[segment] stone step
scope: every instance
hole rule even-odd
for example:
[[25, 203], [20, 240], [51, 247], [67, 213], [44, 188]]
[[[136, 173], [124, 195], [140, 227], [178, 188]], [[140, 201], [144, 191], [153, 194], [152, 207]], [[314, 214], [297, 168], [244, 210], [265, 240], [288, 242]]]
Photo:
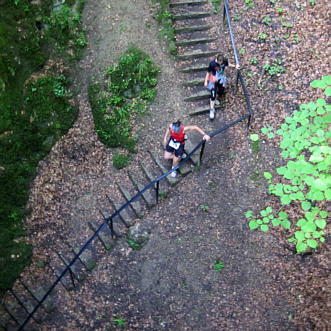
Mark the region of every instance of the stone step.
[[[141, 167], [146, 176], [150, 182], [154, 180], [156, 177], [151, 174], [146, 167], [140, 160], [139, 162]], [[160, 184], [159, 190], [159, 194], [166, 194], [167, 192], [167, 191], [163, 189], [163, 185], [161, 186]]]
[[[121, 219], [120, 222], [123, 222], [126, 227], [129, 228], [131, 225], [131, 218], [127, 210], [128, 209], [123, 209], [119, 214], [118, 218], [119, 217]], [[122, 207], [123, 204], [121, 204], [115, 201], [108, 196], [107, 197], [108, 199], [115, 209], [118, 210]], [[116, 221], [116, 216], [115, 219]]]
[[188, 102], [200, 100], [205, 99], [209, 99], [210, 97], [210, 92], [206, 89], [207, 90], [200, 91], [195, 94], [192, 95], [188, 97], [184, 98], [184, 101]]
[[139, 163], [141, 168], [146, 176], [151, 183], [155, 178], [148, 170], [144, 164], [139, 160]]
[[205, 57], [210, 57], [215, 55], [218, 54], [218, 51], [212, 51], [214, 50], [207, 51], [197, 50], [191, 53], [187, 53], [175, 56], [179, 60], [193, 59]]
[[[114, 245], [114, 240], [112, 237], [111, 231], [108, 225], [105, 225], [103, 229], [98, 233], [98, 237], [104, 246], [106, 250], [110, 250]], [[94, 231], [95, 232], [99, 228], [98, 224], [94, 221], [89, 221], [89, 225], [93, 232]]]
[[22, 307], [26, 312], [31, 313], [36, 305], [37, 303], [36, 299], [31, 292], [32, 291], [27, 291], [22, 285], [17, 282], [16, 281], [13, 287], [13, 288], [9, 290], [9, 292], [13, 298], [17, 301], [17, 304], [22, 306]]
[[[190, 116], [199, 115], [209, 112], [210, 110], [209, 103], [208, 105], [200, 107], [198, 107], [195, 109], [190, 113], [189, 114]], [[222, 107], [219, 105], [215, 105], [215, 109], [218, 109]]]
[[[123, 236], [122, 235], [121, 232], [123, 225], [122, 219], [120, 215], [118, 215], [113, 218], [113, 231], [114, 236], [119, 237]], [[105, 220], [111, 217], [112, 215], [115, 211], [101, 210], [99, 210]], [[111, 228], [111, 223], [109, 220], [108, 225], [108, 226], [104, 228], [103, 229], [101, 232], [106, 232], [108, 236], [108, 230], [109, 228], [109, 233], [111, 237], [111, 233], [110, 226]], [[114, 206], [113, 202], [112, 205]], [[97, 225], [97, 223], [94, 224]]]
[[[86, 248], [79, 257], [80, 260], [86, 268], [86, 269], [90, 271], [93, 270], [96, 265], [96, 260], [95, 253], [92, 251], [91, 246], [90, 246]], [[75, 254], [78, 254], [80, 250], [81, 249], [77, 247], [73, 247]]]
[[[155, 163], [157, 164], [160, 169], [161, 169], [162, 173], [165, 173], [169, 171], [163, 166], [163, 165], [159, 159], [150, 151], [149, 152], [150, 154]], [[172, 186], [176, 185], [179, 181], [177, 177], [174, 178], [170, 176], [170, 173], [166, 178], [169, 184]]]
[[[83, 266], [79, 260], [76, 260], [75, 262], [70, 268], [71, 271], [75, 277], [75, 279], [79, 281], [80, 282], [86, 279], [87, 275], [85, 271]], [[70, 262], [70, 260], [64, 256], [62, 252], [60, 251], [57, 252], [57, 253], [66, 266], [68, 266]]]
[[8, 312], [6, 310], [3, 306], [0, 313], [0, 330], [12, 331], [16, 331], [18, 329], [18, 325]]
[[218, 38], [200, 38], [198, 39], [191, 39], [178, 41], [176, 42], [176, 46], [184, 46], [195, 45], [201, 43], [207, 43], [215, 41]]
[[190, 32], [203, 31], [208, 30], [212, 28], [212, 25], [196, 25], [194, 26], [190, 26], [178, 28], [174, 29], [175, 34], [178, 34]]
[[195, 1], [193, 0], [189, 0], [187, 1], [183, 1], [173, 2], [169, 3], [169, 6], [172, 7], [187, 5], [202, 5], [208, 3], [208, 0], [199, 0]]
[[[149, 209], [150, 209], [156, 205], [155, 197], [155, 193], [153, 197], [152, 193], [153, 189], [152, 188], [146, 191], [142, 194], [145, 201]], [[140, 183], [133, 175], [132, 172], [129, 172], [128, 174], [131, 180], [137, 188], [139, 192], [140, 191], [142, 190], [146, 187]]]
[[174, 21], [190, 19], [202, 18], [211, 16], [211, 13], [209, 12], [189, 12], [182, 14], [172, 15], [172, 17]]
[[206, 72], [208, 68], [208, 65], [200, 65], [196, 66], [186, 67], [184, 68], [179, 70], [179, 72], [186, 73], [190, 73], [195, 72], [204, 71]]
[[[46, 312], [48, 313], [52, 312], [55, 308], [55, 302], [54, 298], [55, 292], [54, 289], [46, 298], [42, 304], [43, 307]], [[39, 286], [33, 289], [30, 289], [33, 294], [37, 299], [40, 302], [48, 291], [48, 288], [46, 291], [47, 285], [48, 284], [43, 284], [43, 286]], [[51, 286], [51, 284], [49, 284], [49, 289]]]
[[[67, 291], [70, 291], [74, 289], [75, 285], [71, 278], [69, 270], [61, 279], [60, 281], [62, 285], [66, 288]], [[60, 276], [65, 268], [66, 267], [61, 266], [57, 266], [50, 264], [50, 266], [57, 277], [61, 277]]]
[[9, 315], [20, 325], [22, 325], [27, 317], [28, 317], [28, 314], [26, 310], [16, 301], [13, 301], [10, 303], [5, 302], [4, 306]]
[[197, 86], [203, 86], [204, 84], [204, 78], [201, 79], [197, 80], [195, 80], [187, 81], [183, 83], [182, 82], [182, 86], [192, 87]]
[[[191, 159], [195, 166], [199, 166], [200, 164], [200, 150], [197, 150], [191, 157]], [[193, 150], [195, 146], [193, 146], [192, 142], [189, 140], [188, 139], [185, 143], [185, 150], [186, 154], [188, 154]]]
[[[137, 217], [141, 218], [142, 216], [142, 209], [139, 202], [137, 201], [135, 201], [130, 204]], [[131, 200], [132, 197], [128, 190], [127, 190], [119, 183], [117, 183], [117, 185], [119, 188], [119, 189], [127, 201]]]
[[[191, 162], [189, 161], [188, 161], [184, 164], [178, 169], [181, 175], [184, 176], [191, 172], [192, 172]], [[185, 155], [186, 156], [181, 159], [183, 159], [187, 156]]]
[[210, 111], [210, 107], [208, 105], [206, 106], [199, 107], [195, 109], [193, 109], [195, 110], [190, 113], [189, 114], [190, 116], [203, 114]]

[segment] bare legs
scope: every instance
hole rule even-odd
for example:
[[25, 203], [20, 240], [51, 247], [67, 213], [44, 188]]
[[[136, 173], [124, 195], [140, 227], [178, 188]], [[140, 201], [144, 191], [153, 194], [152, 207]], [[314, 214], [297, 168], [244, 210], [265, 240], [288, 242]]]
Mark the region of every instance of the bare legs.
[[172, 167], [176, 167], [177, 166], [179, 162], [179, 158], [174, 155], [174, 154], [167, 151], [164, 151], [164, 159], [169, 159], [173, 161]]

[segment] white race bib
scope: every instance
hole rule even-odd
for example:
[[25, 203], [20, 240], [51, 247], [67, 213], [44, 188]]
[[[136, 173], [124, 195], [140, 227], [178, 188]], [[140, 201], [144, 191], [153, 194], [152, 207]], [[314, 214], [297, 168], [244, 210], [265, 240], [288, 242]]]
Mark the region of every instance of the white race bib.
[[169, 143], [169, 146], [175, 149], [175, 150], [179, 150], [178, 149], [180, 146], [180, 142], [176, 142], [171, 139]]

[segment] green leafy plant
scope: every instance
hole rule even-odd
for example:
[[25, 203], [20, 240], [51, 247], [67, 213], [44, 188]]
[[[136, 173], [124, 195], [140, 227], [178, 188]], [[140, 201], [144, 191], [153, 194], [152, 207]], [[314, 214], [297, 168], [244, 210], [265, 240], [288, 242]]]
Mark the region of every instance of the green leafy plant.
[[[75, 15], [71, 15], [69, 20], [76, 20], [62, 29], [58, 29], [56, 39], [54, 38], [52, 22], [48, 22], [52, 6], [51, 1], [38, 1], [15, 0], [3, 2], [0, 12], [0, 138], [0, 247], [1, 254], [0, 263], [0, 298], [7, 288], [10, 288], [25, 266], [31, 262], [32, 247], [24, 241], [24, 219], [29, 212], [26, 207], [31, 181], [35, 178], [37, 166], [40, 159], [44, 158], [56, 142], [71, 126], [76, 116], [77, 109], [73, 105], [68, 83], [65, 76], [58, 74], [57, 66], [51, 67], [45, 72], [40, 70], [49, 58], [49, 64], [66, 62], [54, 59], [53, 54], [61, 39], [61, 47], [72, 50], [76, 47], [82, 51], [83, 46], [70, 46], [80, 37], [84, 30], [79, 19], [82, 8], [82, 0], [76, 1]], [[32, 73], [41, 78], [30, 80]], [[70, 12], [75, 1], [67, 1], [71, 6]]]
[[223, 261], [217, 259], [214, 263], [214, 270], [218, 272], [222, 272], [223, 268], [224, 268], [224, 264]]
[[247, 8], [253, 8], [253, 6], [254, 4], [252, 0], [245, 0], [245, 5], [246, 3]]
[[117, 318], [116, 315], [117, 314], [112, 315], [114, 316], [112, 320], [113, 324], [115, 325], [115, 327], [119, 328], [123, 328], [125, 325], [125, 319], [121, 318]]
[[113, 164], [116, 169], [120, 169], [124, 168], [129, 165], [130, 159], [130, 155], [119, 154], [115, 154], [113, 158]]
[[254, 65], [258, 63], [258, 61], [256, 57], [254, 57], [250, 59], [250, 63]]
[[279, 15], [283, 14], [283, 8], [279, 7], [277, 8], [276, 9], [276, 10]]
[[[60, 55], [65, 52], [69, 58], [73, 57], [78, 59], [82, 53], [82, 48], [86, 46], [87, 42], [85, 36], [84, 31], [81, 25], [81, 17], [79, 13], [73, 11], [69, 5], [64, 4], [59, 11], [52, 11], [51, 16], [45, 17], [44, 22], [48, 27], [47, 32], [47, 36], [48, 40], [52, 42], [54, 48], [57, 52]], [[74, 55], [71, 55], [71, 49]]]
[[245, 48], [241, 48], [239, 51], [240, 56], [241, 55], [244, 55], [245, 53]]
[[207, 212], [209, 209], [210, 208], [206, 205], [200, 205], [200, 209], [205, 212]]
[[127, 239], [126, 238], [127, 242], [132, 249], [135, 250], [140, 250], [144, 245], [144, 243], [138, 243], [128, 238]]
[[281, 22], [281, 23], [283, 27], [290, 28], [294, 27], [293, 26], [293, 24], [291, 23], [287, 23], [283, 18]]
[[160, 192], [159, 194], [159, 198], [162, 199], [166, 199], [168, 194], [166, 193], [168, 192]]
[[216, 15], [219, 11], [219, 7], [221, 3], [221, 0], [212, 0], [212, 4], [214, 8], [214, 12]]
[[252, 142], [252, 147], [253, 153], [257, 154], [259, 151], [259, 135], [257, 134], [252, 134], [250, 135], [250, 139]]
[[[259, 228], [264, 232], [269, 230], [270, 225], [275, 226], [281, 226], [290, 232], [289, 242], [295, 243], [297, 253], [304, 253], [308, 250], [317, 248], [325, 241], [324, 234], [328, 212], [322, 209], [326, 201], [331, 199], [331, 178], [329, 170], [331, 162], [331, 149], [328, 144], [331, 134], [328, 128], [331, 122], [330, 112], [331, 108], [324, 98], [319, 98], [315, 101], [300, 105], [299, 110], [295, 110], [291, 116], [286, 118], [284, 122], [276, 132], [282, 139], [280, 144], [282, 159], [287, 160], [287, 164], [276, 169], [278, 175], [282, 177], [281, 182], [274, 182], [271, 172], [264, 172], [264, 176], [269, 184], [268, 193], [279, 197], [282, 206], [278, 212], [274, 212], [270, 206], [260, 212], [261, 217], [255, 217], [250, 209], [245, 215], [249, 222], [250, 230]], [[311, 87], [323, 89], [327, 99], [331, 94], [331, 76], [325, 76], [320, 80], [311, 81]], [[280, 210], [293, 203], [302, 212], [297, 212], [299, 219], [290, 221], [287, 213]], [[266, 127], [263, 133], [267, 134], [272, 131]]]
[[258, 37], [258, 38], [262, 40], [266, 40], [268, 36], [266, 33], [260, 33]]
[[265, 133], [269, 139], [273, 138], [274, 137], [274, 133], [272, 132], [273, 128], [270, 126], [266, 128], [262, 128], [261, 131], [264, 135]]
[[91, 105], [95, 126], [100, 140], [108, 147], [125, 147], [131, 152], [135, 152], [135, 147], [136, 139], [131, 134], [133, 124], [137, 117], [145, 112], [147, 105], [155, 98], [156, 90], [157, 78], [159, 71], [157, 67], [148, 55], [138, 48], [131, 46], [121, 57], [118, 63], [110, 67], [106, 72], [107, 84], [102, 85], [97, 82], [89, 86], [88, 91], [89, 98]]
[[267, 64], [263, 67], [266, 72], [268, 72], [269, 75], [272, 76], [282, 73], [286, 72], [286, 70], [282, 65], [282, 61], [278, 59], [275, 59], [271, 64]]
[[270, 15], [266, 15], [263, 19], [262, 22], [267, 25], [270, 26], [271, 24], [271, 20]]
[[170, 4], [169, 0], [154, 0], [154, 2], [158, 1], [159, 5], [157, 13], [157, 21], [160, 27], [161, 27], [160, 34], [160, 38], [164, 40], [168, 49], [170, 53], [170, 54], [175, 55], [177, 54], [177, 48], [175, 42], [175, 36], [172, 16], [170, 10]]
[[239, 14], [236, 14], [233, 18], [234, 21], [239, 21], [241, 17], [241, 16], [240, 12]]

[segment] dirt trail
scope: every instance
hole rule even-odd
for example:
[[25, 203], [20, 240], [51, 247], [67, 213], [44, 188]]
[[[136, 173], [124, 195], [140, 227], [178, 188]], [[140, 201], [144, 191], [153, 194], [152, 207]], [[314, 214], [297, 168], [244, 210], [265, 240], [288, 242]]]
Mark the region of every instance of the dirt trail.
[[[280, 263], [284, 252], [272, 235], [248, 231], [243, 215], [252, 206], [263, 206], [264, 186], [250, 179], [253, 170], [259, 169], [261, 163], [274, 158], [277, 151], [263, 147], [265, 160], [256, 160], [257, 156], [252, 156], [248, 141], [242, 147], [242, 155], [234, 155], [232, 151], [233, 130], [245, 131], [244, 123], [216, 138], [207, 146], [202, 167], [181, 181], [160, 204], [151, 211], [141, 222], [151, 230], [151, 239], [141, 251], [133, 251], [122, 238], [113, 250], [100, 256], [96, 267], [85, 281], [74, 291], [69, 293], [59, 288], [57, 295], [59, 304], [49, 321], [42, 324], [41, 329], [80, 330], [105, 330], [116, 329], [116, 319], [123, 319], [127, 330], [296, 330], [291, 323], [295, 308], [289, 302], [290, 291], [281, 280], [283, 276], [278, 268], [270, 269]], [[75, 84], [79, 91], [80, 112], [76, 123], [66, 136], [54, 147], [49, 157], [40, 164], [39, 175], [35, 181], [30, 200], [33, 213], [29, 219], [30, 241], [35, 246], [34, 265], [45, 256], [52, 256], [55, 246], [50, 243], [54, 236], [67, 242], [79, 240], [82, 245], [89, 235], [87, 220], [99, 217], [98, 206], [117, 180], [122, 180], [127, 170], [116, 172], [111, 163], [113, 151], [107, 149], [97, 140], [87, 96], [87, 87], [92, 79], [102, 79], [103, 72], [133, 43], [146, 51], [161, 68], [158, 86], [158, 95], [143, 121], [139, 134], [138, 152], [130, 166], [134, 170], [139, 160], [147, 159], [147, 149], [162, 155], [160, 145], [166, 125], [178, 117], [188, 124], [197, 124], [209, 132], [226, 120], [226, 113], [212, 123], [205, 116], [188, 118], [182, 95], [183, 91], [177, 78], [176, 65], [158, 39], [158, 27], [152, 15], [156, 13], [151, 1], [143, 0], [87, 0], [84, 12], [84, 24], [87, 29], [88, 48], [84, 58], [79, 64]], [[214, 270], [214, 261], [223, 261], [224, 268], [221, 273]], [[233, 164], [240, 165], [241, 173], [233, 176]]]

